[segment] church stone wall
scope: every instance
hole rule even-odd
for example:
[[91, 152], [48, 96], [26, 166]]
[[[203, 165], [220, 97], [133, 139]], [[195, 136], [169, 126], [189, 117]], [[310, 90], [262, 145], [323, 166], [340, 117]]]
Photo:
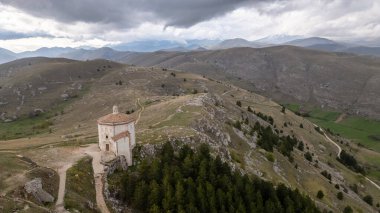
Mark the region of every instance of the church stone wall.
[[[109, 144], [109, 151], [113, 152], [116, 155], [121, 155], [125, 156], [126, 161], [128, 165], [132, 165], [132, 149], [136, 146], [135, 137], [135, 131], [134, 122], [131, 122], [127, 124], [113, 125], [107, 125], [99, 123], [98, 124], [99, 147], [101, 151], [106, 151], [106, 144]], [[129, 137], [122, 138], [117, 141], [113, 141], [112, 139], [115, 135], [127, 131], [130, 133]], [[113, 114], [118, 114], [118, 110], [115, 105], [113, 108]]]

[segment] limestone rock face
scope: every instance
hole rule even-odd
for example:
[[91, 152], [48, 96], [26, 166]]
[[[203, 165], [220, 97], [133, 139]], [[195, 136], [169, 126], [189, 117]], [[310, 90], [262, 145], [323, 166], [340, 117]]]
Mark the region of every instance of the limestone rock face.
[[42, 203], [50, 203], [54, 202], [54, 197], [47, 192], [42, 188], [42, 182], [41, 178], [36, 178], [30, 181], [25, 184], [24, 188], [28, 194], [32, 194], [36, 199]]

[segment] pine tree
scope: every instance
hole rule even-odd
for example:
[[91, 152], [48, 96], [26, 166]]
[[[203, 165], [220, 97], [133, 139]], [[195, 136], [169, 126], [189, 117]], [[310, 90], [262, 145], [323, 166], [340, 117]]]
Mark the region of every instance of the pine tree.
[[149, 171], [149, 177], [154, 180], [159, 181], [161, 178], [161, 167], [159, 162], [158, 159], [154, 159], [151, 164]]
[[146, 209], [148, 203], [147, 202], [147, 192], [148, 192], [146, 183], [143, 181], [136, 186], [136, 188], [133, 197], [133, 203], [135, 208], [145, 210], [145, 207]]
[[149, 206], [158, 205], [159, 205], [162, 199], [162, 197], [160, 187], [156, 180], [153, 180], [150, 184], [149, 188], [150, 194], [149, 192], [148, 200]]
[[207, 212], [207, 198], [203, 187], [202, 184], [199, 183], [197, 189], [197, 194], [199, 210], [202, 212]]
[[184, 204], [185, 198], [184, 200], [185, 196], [185, 191], [182, 183], [180, 182], [182, 181], [178, 181], [176, 184], [175, 190], [175, 194], [176, 204], [179, 205], [183, 206]]
[[173, 209], [174, 205], [174, 202], [173, 195], [174, 197], [173, 188], [170, 184], [164, 184], [164, 197], [162, 201], [162, 206], [165, 212], [170, 211]]
[[149, 213], [161, 213], [162, 211], [160, 209], [158, 205], [154, 205], [149, 209]]

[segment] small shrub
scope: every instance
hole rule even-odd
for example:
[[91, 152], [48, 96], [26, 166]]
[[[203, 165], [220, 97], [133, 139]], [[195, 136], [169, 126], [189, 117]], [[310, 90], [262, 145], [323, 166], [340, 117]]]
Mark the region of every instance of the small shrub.
[[343, 213], [353, 213], [353, 209], [349, 206], [346, 206], [343, 211]]
[[367, 196], [363, 197], [363, 201], [364, 201], [370, 205], [372, 206], [373, 204], [373, 199], [371, 195], [365, 195]]
[[312, 162], [312, 156], [310, 152], [306, 152], [304, 155], [305, 159], [311, 162]]
[[320, 173], [326, 178], [331, 181], [331, 174], [329, 173], [325, 170]]
[[242, 105], [241, 101], [237, 101], [236, 104], [237, 106], [241, 107]]
[[353, 190], [357, 195], [358, 193], [358, 188], [357, 184], [354, 184], [349, 186], [351, 190]]
[[298, 144], [297, 148], [301, 151], [304, 151], [304, 144], [301, 140]]
[[253, 112], [253, 111], [249, 105], [247, 108], [248, 112]]
[[320, 127], [316, 127], [318, 126], [314, 127], [314, 128], [318, 133], [323, 134], [323, 132]]
[[317, 198], [319, 199], [323, 199], [324, 195], [324, 194], [320, 189], [317, 193]]
[[275, 160], [273, 154], [268, 152], [267, 152], [265, 156], [266, 156], [267, 160], [271, 162], [275, 162], [273, 161]]
[[343, 200], [343, 196], [344, 197], [342, 192], [338, 192], [337, 194], [337, 198], [340, 200]]
[[236, 129], [241, 130], [242, 129], [240, 121], [237, 120], [233, 125]]

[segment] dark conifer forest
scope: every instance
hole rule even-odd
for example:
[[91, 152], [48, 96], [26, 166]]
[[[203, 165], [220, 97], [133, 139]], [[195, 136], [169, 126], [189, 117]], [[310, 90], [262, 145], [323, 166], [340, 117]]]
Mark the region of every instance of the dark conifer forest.
[[281, 184], [277, 186], [257, 178], [244, 175], [237, 171], [233, 171], [228, 164], [223, 162], [218, 155], [215, 159], [210, 153], [210, 148], [206, 145], [200, 145], [196, 151], [185, 145], [176, 153], [170, 143], [166, 143], [158, 155], [151, 158], [146, 158], [137, 165], [132, 167], [122, 175], [121, 182], [122, 186], [120, 196], [124, 203], [138, 211], [145, 212], [187, 212], [191, 213], [206, 212], [214, 213], [233, 212], [237, 212], [290, 213], [305, 212], [309, 213], [320, 212], [312, 200], [308, 197], [303, 195], [297, 190], [293, 190]]

